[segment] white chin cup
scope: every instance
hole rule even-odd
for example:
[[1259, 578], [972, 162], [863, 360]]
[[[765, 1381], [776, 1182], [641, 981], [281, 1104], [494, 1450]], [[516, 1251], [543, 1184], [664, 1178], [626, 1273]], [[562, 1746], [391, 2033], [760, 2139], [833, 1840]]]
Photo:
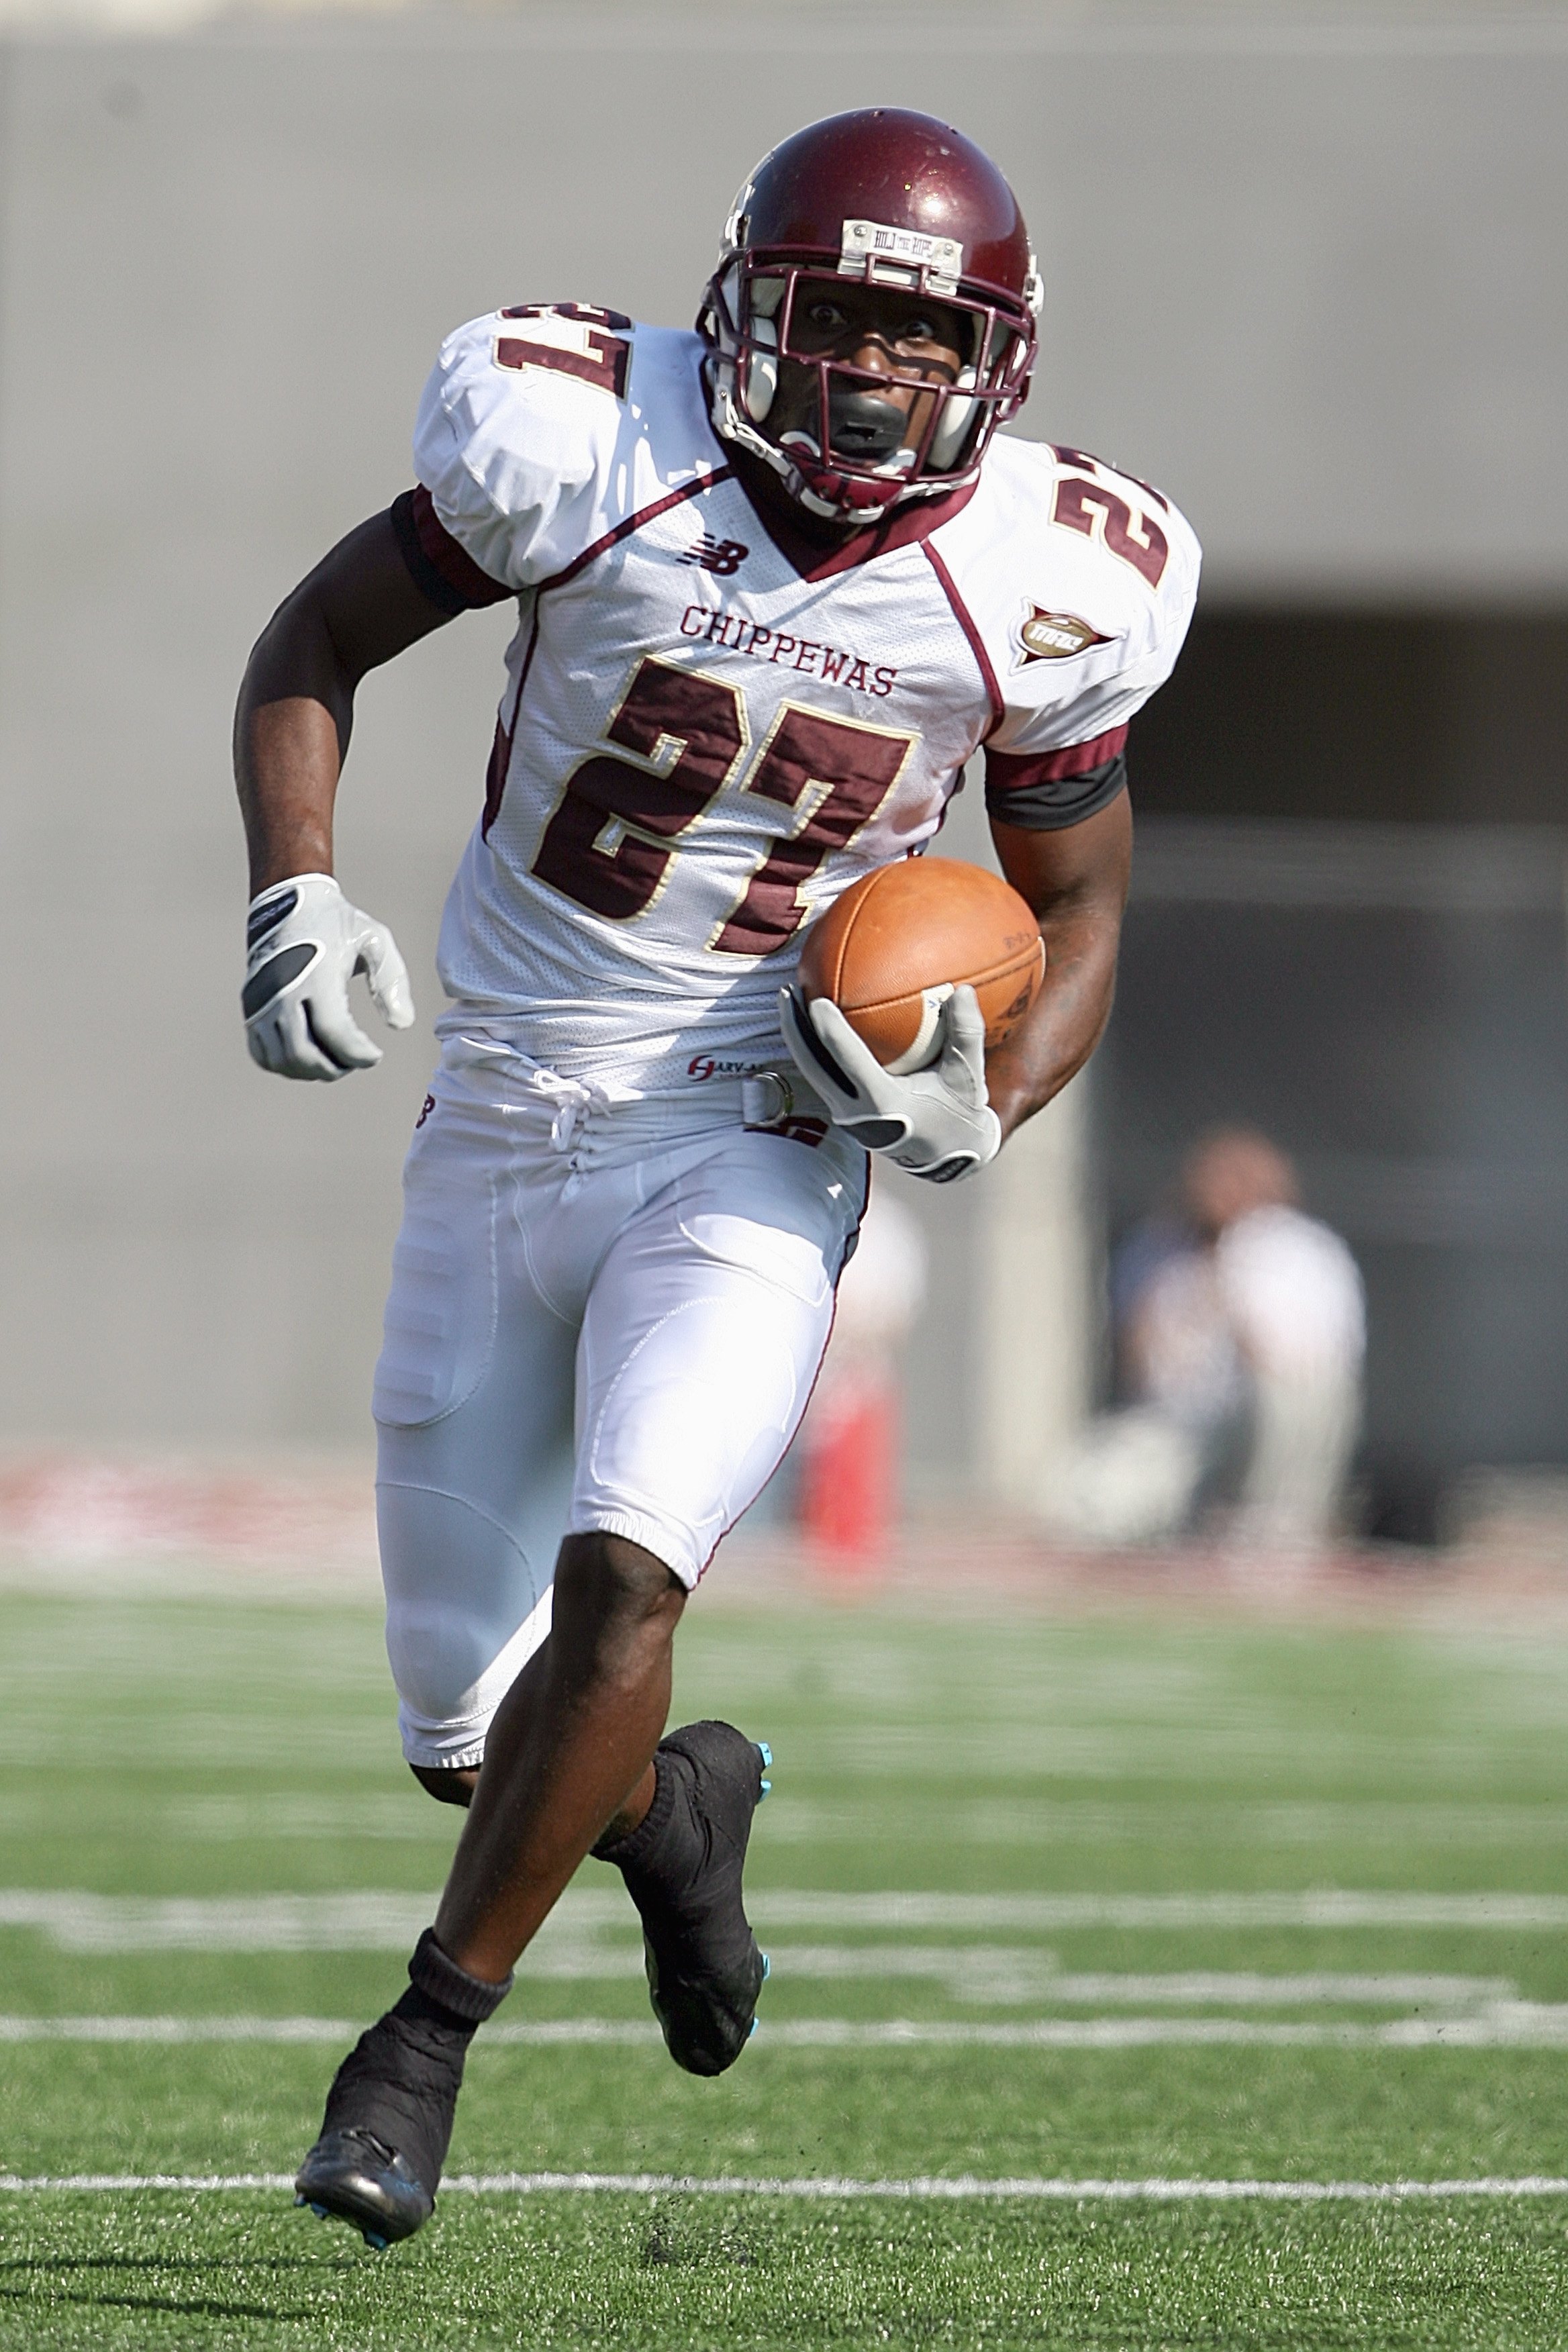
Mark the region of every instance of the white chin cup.
[[771, 320], [758, 320], [753, 328], [754, 341], [747, 357], [745, 373], [744, 405], [753, 423], [761, 425], [771, 412], [778, 387], [778, 360], [768, 352], [756, 347], [763, 342], [775, 341]]
[[936, 469], [945, 471], [955, 463], [977, 410], [978, 403], [955, 396], [958, 393], [973, 388], [977, 381], [976, 371], [971, 366], [960, 371], [953, 392], [946, 395], [942, 415], [932, 436], [928, 454], [929, 462]]
[[778, 387], [777, 331], [774, 320], [784, 293], [784, 279], [760, 278], [752, 282], [749, 298], [752, 346], [746, 363], [744, 405], [753, 423], [762, 424], [771, 411]]

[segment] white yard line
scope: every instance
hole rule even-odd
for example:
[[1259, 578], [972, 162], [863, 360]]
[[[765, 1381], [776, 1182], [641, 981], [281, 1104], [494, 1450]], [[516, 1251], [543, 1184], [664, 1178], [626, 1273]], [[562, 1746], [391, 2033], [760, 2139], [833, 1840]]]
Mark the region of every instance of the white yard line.
[[1341, 1891], [1131, 1895], [1072, 1894], [956, 1895], [890, 1891], [859, 1894], [762, 1889], [747, 1898], [753, 1919], [763, 1927], [1057, 1931], [1075, 1928], [1167, 1929], [1191, 1928], [1356, 1927], [1546, 1930], [1568, 1928], [1568, 1896], [1490, 1892], [1455, 1895], [1389, 1891]]
[[[749, 1897], [752, 1920], [764, 1934], [791, 1929], [1040, 1933], [1078, 1929], [1395, 1928], [1538, 1932], [1568, 1929], [1568, 1896], [1489, 1893], [1452, 1895], [1389, 1892], [1143, 1895], [964, 1895], [883, 1892], [855, 1894], [763, 1888]], [[0, 1929], [33, 1929], [70, 1951], [404, 1949], [434, 1916], [437, 1896], [393, 1891], [163, 1898], [48, 1890], [0, 1889]], [[565, 1967], [584, 1939], [607, 1929], [636, 1930], [635, 1916], [623, 1892], [607, 1887], [567, 1890], [537, 1946], [537, 1968]]]
[[[1375, 2182], [1241, 2179], [985, 2178], [973, 2176], [862, 2179], [534, 2172], [455, 2176], [443, 2182], [443, 2192], [502, 2197], [560, 2193], [713, 2195], [821, 2200], [879, 2199], [905, 2201], [1150, 2201], [1399, 2202], [1471, 2198], [1516, 2199], [1568, 2197], [1568, 2178], [1543, 2176]], [[87, 2174], [25, 2177], [0, 2175], [0, 2194], [273, 2191], [291, 2190], [290, 2174], [188, 2175]]]
[[[1499, 2002], [1471, 2014], [1405, 2018], [1386, 2022], [1254, 2021], [1220, 2016], [1130, 2016], [1006, 2021], [808, 2019], [763, 2022], [756, 2047], [890, 2050], [921, 2047], [1084, 2050], [1215, 2045], [1368, 2049], [1568, 2049], [1568, 2005]], [[353, 2041], [360, 2028], [353, 2021], [306, 2017], [106, 2015], [34, 2017], [0, 2014], [0, 2044], [43, 2042], [108, 2043], [342, 2043]], [[658, 2047], [658, 2034], [651, 2021], [580, 2018], [527, 2022], [500, 2021], [487, 2028], [476, 2046], [480, 2052], [497, 2047], [581, 2044]]]
[[47, 2016], [0, 2015], [0, 2044], [48, 2042], [119, 2044], [236, 2042], [335, 2043], [352, 2041], [362, 2029], [347, 2021], [316, 2017], [267, 2017], [240, 2014], [198, 2016], [88, 2014]]
[[10, 1889], [0, 1891], [0, 1928], [28, 1928], [43, 1933], [66, 1950], [102, 1952], [163, 1949], [227, 1950], [400, 1949], [415, 1941], [435, 1915], [432, 1896], [400, 1893], [162, 1898]]
[[[1334, 1971], [1283, 1972], [1204, 1970], [1151, 1973], [1061, 1971], [1051, 1954], [1020, 1944], [935, 1945], [901, 1941], [897, 1944], [796, 1946], [770, 1943], [774, 1979], [936, 1979], [944, 1981], [955, 2000], [982, 2005], [1127, 2006], [1146, 2003], [1193, 2007], [1404, 2006], [1433, 2005], [1469, 2010], [1514, 1998], [1516, 1988], [1509, 1979], [1412, 1972]], [[601, 1958], [564, 1954], [541, 1972], [549, 1976], [622, 1974]]]
[[762, 2026], [757, 2046], [888, 2048], [925, 2045], [1089, 2051], [1162, 2046], [1233, 2045], [1364, 2049], [1472, 2048], [1568, 2049], [1568, 2006], [1510, 2003], [1479, 2014], [1444, 2018], [1410, 2018], [1382, 2023], [1257, 2021], [1224, 2017], [1110, 2017], [978, 2023], [961, 2021], [788, 2021]]

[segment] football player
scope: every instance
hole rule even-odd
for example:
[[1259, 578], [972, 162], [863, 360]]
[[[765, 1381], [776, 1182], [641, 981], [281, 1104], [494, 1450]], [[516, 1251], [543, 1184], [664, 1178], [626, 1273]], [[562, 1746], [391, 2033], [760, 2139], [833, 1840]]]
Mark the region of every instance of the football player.
[[[440, 940], [441, 1059], [414, 1134], [375, 1396], [387, 1638], [406, 1758], [427, 1791], [469, 1808], [437, 1917], [410, 1961], [410, 1988], [339, 2068], [299, 2196], [380, 2243], [412, 2233], [432, 2210], [469, 2039], [506, 1996], [515, 1963], [587, 1853], [618, 1866], [643, 1921], [652, 2003], [677, 2063], [716, 2074], [743, 2048], [765, 1969], [742, 1906], [742, 1866], [767, 1753], [723, 1723], [665, 1731], [675, 1625], [715, 1546], [775, 1469], [805, 1405], [866, 1195], [868, 1152], [933, 1182], [966, 1178], [1084, 1065], [1108, 1016], [1131, 841], [1123, 750], [1130, 718], [1170, 672], [1191, 615], [1199, 554], [1188, 525], [1150, 486], [1078, 450], [997, 436], [1028, 389], [1041, 294], [1024, 221], [1008, 183], [972, 142], [930, 117], [876, 108], [813, 125], [767, 155], [735, 200], [694, 332], [648, 327], [587, 303], [520, 304], [464, 325], [442, 347], [417, 415], [415, 487], [336, 546], [278, 611], [251, 656], [237, 714], [237, 769], [253, 861], [244, 1013], [255, 1059], [285, 1078], [333, 1081], [381, 1057], [350, 1005], [356, 972], [393, 1028], [414, 1020], [405, 971], [387, 929], [349, 903], [332, 876], [331, 809], [360, 679], [461, 613], [507, 600], [518, 610], [482, 811], [448, 898]], [[931, 1066], [902, 1077], [881, 1069], [832, 1005], [791, 993], [803, 926], [855, 879], [931, 842], [971, 755], [984, 750], [986, 801], [1003, 870], [1038, 914], [1047, 975], [1026, 1023], [989, 1057], [973, 991], [947, 1003]]]

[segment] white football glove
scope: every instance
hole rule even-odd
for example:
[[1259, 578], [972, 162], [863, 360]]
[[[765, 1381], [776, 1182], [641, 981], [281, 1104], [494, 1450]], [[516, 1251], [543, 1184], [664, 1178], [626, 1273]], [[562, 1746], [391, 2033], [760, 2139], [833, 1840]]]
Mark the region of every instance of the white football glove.
[[265, 1069], [291, 1078], [330, 1081], [380, 1062], [383, 1050], [357, 1025], [349, 1006], [348, 982], [356, 973], [365, 974], [374, 1003], [392, 1029], [410, 1028], [416, 1019], [405, 966], [388, 929], [349, 904], [333, 877], [306, 873], [274, 885], [255, 898], [248, 909], [247, 973], [241, 1001], [251, 1056]]
[[869, 1150], [887, 1153], [897, 1165], [927, 1181], [944, 1183], [963, 1179], [994, 1157], [1002, 1142], [1000, 1122], [988, 1102], [984, 1073], [984, 1026], [973, 989], [966, 985], [957, 988], [941, 1009], [934, 1062], [910, 1076], [895, 1076], [881, 1066], [835, 1003], [822, 997], [809, 1003], [788, 988], [780, 992], [780, 1013], [784, 1037], [796, 1065], [828, 1108], [832, 1120]]

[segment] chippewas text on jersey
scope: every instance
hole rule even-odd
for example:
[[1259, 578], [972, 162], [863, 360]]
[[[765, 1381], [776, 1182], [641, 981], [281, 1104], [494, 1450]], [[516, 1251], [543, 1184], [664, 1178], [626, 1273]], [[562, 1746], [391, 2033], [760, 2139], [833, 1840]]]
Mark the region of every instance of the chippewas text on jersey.
[[972, 489], [900, 509], [893, 527], [837, 551], [789, 554], [749, 499], [710, 422], [699, 339], [584, 305], [526, 306], [474, 321], [447, 339], [426, 391], [416, 436], [417, 541], [409, 553], [457, 603], [519, 600], [484, 806], [447, 902], [438, 961], [456, 1021], [479, 1021], [548, 1067], [634, 1091], [674, 1087], [702, 1060], [757, 1067], [781, 1057], [775, 992], [793, 972], [804, 925], [854, 879], [930, 842], [970, 756], [984, 746], [991, 804], [1031, 824], [1072, 824], [1120, 782], [1112, 771], [1130, 717], [1170, 671], [1192, 612], [1199, 553], [1189, 528], [1161, 494], [1079, 452], [999, 438]]
[[680, 618], [680, 635], [777, 666], [782, 663], [791, 672], [819, 676], [831, 685], [842, 682], [848, 691], [884, 700], [891, 694], [899, 676], [896, 667], [869, 664], [862, 657], [810, 639], [799, 640], [785, 632], [775, 632], [751, 619], [746, 614], [697, 604], [689, 605]]

